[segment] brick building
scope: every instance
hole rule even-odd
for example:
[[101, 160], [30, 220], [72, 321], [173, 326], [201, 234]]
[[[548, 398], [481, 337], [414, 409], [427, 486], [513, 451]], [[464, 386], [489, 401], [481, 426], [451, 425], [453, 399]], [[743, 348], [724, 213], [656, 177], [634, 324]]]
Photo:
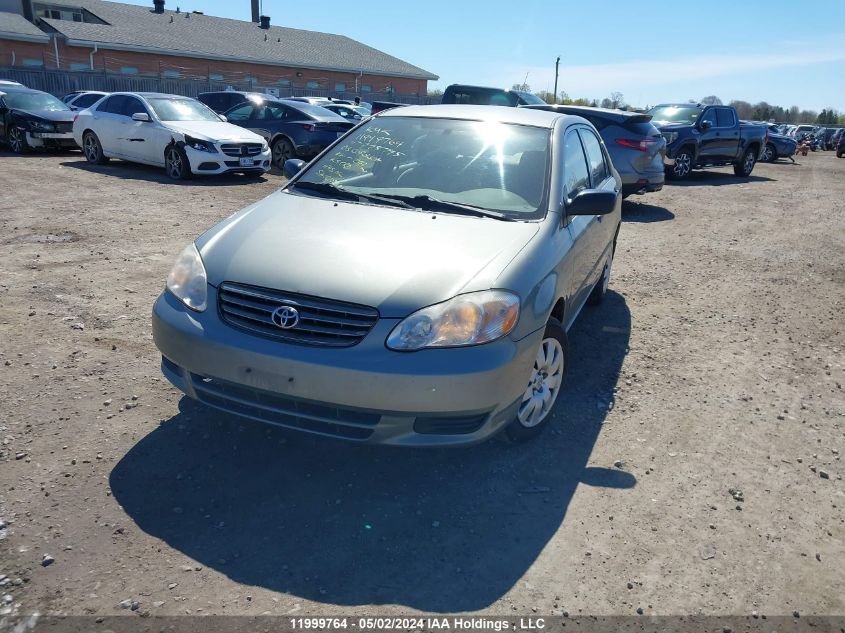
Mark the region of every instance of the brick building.
[[[163, 80], [190, 80], [220, 84], [277, 89], [280, 94], [342, 94], [416, 96], [427, 95], [427, 82], [439, 77], [418, 67], [345, 36], [270, 25], [270, 18], [258, 15], [253, 1], [253, 21], [220, 18], [197, 12], [179, 12], [174, 0], [150, 0], [149, 7], [101, 0], [0, 0], [0, 68], [58, 70], [131, 77], [153, 77]], [[250, 7], [243, 1], [245, 14]]]

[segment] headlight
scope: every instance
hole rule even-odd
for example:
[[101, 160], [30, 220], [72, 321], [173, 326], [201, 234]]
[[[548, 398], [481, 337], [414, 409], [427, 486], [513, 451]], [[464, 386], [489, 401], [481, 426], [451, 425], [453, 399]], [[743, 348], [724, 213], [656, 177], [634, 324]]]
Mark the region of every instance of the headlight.
[[676, 141], [678, 137], [678, 132], [670, 132], [668, 133], [664, 133], [664, 138], [666, 139], [667, 145], [669, 145]]
[[28, 122], [30, 129], [37, 131], [47, 132], [51, 132], [55, 130], [55, 127], [52, 123], [32, 120]]
[[398, 324], [387, 338], [386, 345], [393, 350], [410, 351], [430, 347], [448, 347], [476, 345], [496, 340], [508, 334], [516, 324], [519, 314], [519, 297], [509, 292], [498, 290], [486, 290], [457, 296], [445, 302], [424, 308], [407, 317]]
[[209, 141], [199, 139], [185, 135], [185, 144], [198, 151], [213, 153], [216, 153], [217, 151], [213, 143]]
[[207, 277], [201, 257], [195, 245], [192, 243], [183, 250], [167, 278], [167, 289], [185, 304], [190, 309], [201, 312], [207, 308]]

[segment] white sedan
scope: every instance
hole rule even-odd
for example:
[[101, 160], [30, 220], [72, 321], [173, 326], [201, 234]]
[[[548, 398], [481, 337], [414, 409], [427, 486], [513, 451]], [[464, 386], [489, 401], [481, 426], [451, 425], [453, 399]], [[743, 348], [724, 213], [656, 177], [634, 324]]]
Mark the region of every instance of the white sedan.
[[186, 179], [195, 174], [216, 174], [236, 172], [258, 175], [268, 172], [271, 166], [271, 150], [262, 137], [248, 130], [229, 123], [199, 101], [186, 97], [155, 93], [114, 93], [79, 113], [73, 124], [74, 138], [91, 164], [102, 164], [113, 158], [164, 167], [168, 176], [174, 179]]

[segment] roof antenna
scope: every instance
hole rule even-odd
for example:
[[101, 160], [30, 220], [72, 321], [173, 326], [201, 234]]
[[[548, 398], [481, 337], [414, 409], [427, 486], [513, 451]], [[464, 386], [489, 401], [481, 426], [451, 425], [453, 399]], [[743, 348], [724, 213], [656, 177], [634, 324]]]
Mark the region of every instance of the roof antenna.
[[170, 17], [170, 23], [173, 23], [174, 19], [172, 14]]
[[268, 39], [268, 35], [265, 33], [264, 41], [267, 41]]

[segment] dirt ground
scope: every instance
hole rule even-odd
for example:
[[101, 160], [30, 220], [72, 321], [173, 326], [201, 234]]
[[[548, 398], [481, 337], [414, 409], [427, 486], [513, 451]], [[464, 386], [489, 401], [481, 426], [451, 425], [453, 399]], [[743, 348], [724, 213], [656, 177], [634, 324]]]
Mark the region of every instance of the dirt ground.
[[845, 162], [829, 152], [756, 168], [751, 179], [736, 179], [728, 168], [696, 173], [690, 181], [626, 202], [611, 291], [604, 305], [585, 310], [572, 330], [568, 384], [557, 405], [552, 431], [531, 445], [511, 446], [494, 441], [462, 450], [409, 450], [363, 447], [302, 435], [216, 413], [184, 399], [163, 379], [151, 334], [150, 309], [179, 250], [207, 227], [281, 185], [276, 173], [256, 182], [238, 177], [171, 184], [159, 170], [120, 163], [89, 169], [79, 153], [18, 157], [0, 150], [0, 608], [4, 614], [369, 614], [477, 612], [492, 614], [771, 614], [845, 614], [845, 534], [843, 350], [845, 346]]

